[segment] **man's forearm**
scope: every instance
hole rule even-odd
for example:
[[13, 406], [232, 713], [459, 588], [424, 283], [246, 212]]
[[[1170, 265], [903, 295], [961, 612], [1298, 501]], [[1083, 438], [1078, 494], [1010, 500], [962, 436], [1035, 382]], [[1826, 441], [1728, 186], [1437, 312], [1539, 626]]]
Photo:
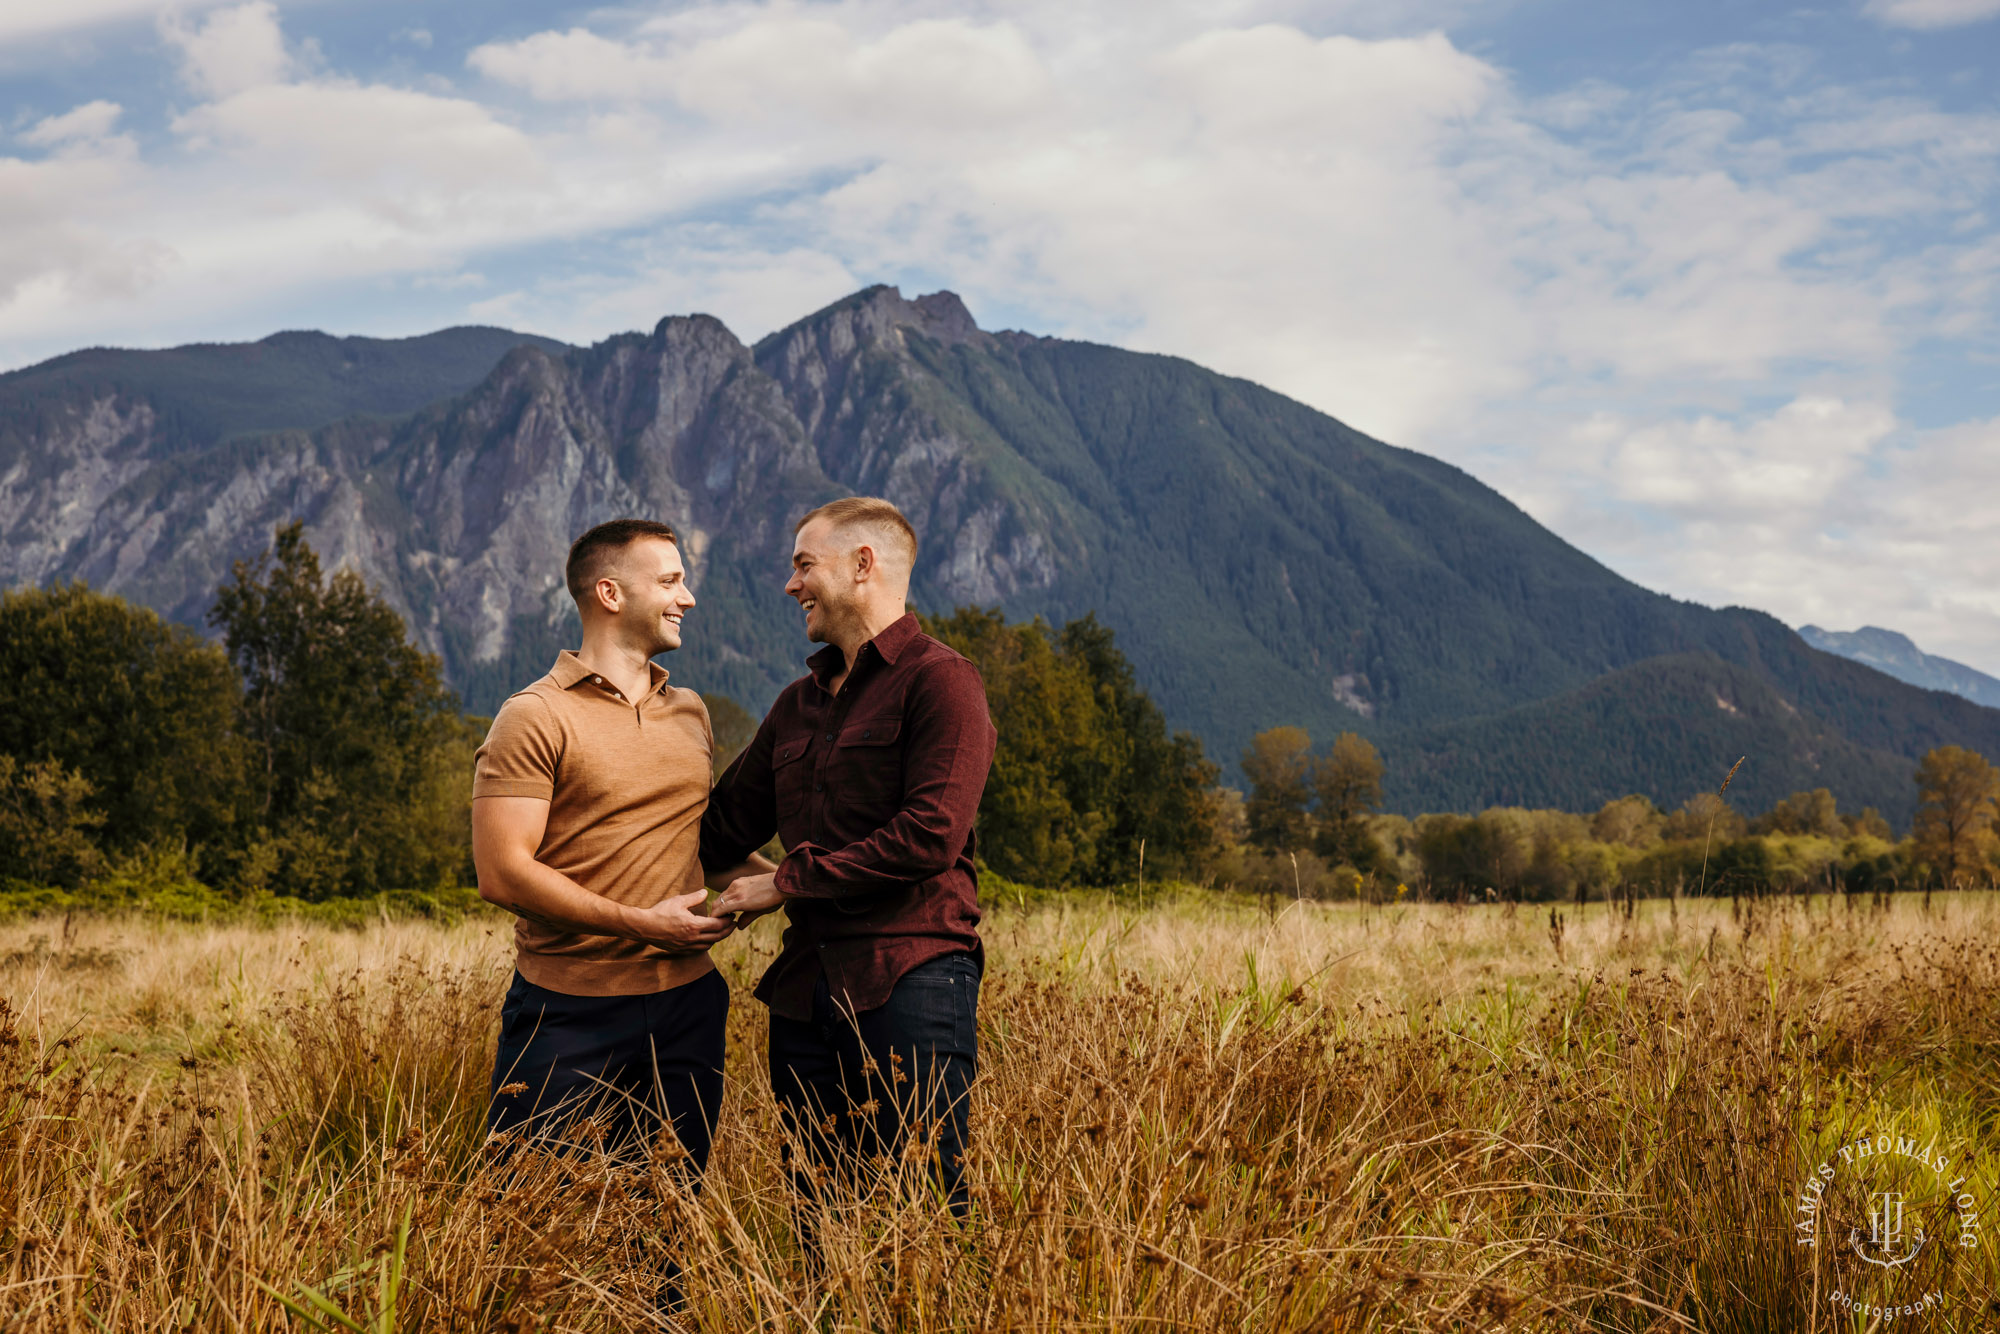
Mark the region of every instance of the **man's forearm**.
[[490, 892], [485, 875], [481, 877], [481, 896], [522, 918], [560, 932], [642, 939], [628, 908], [585, 889], [570, 878], [539, 862], [529, 861], [526, 865], [511, 865], [494, 875]]
[[718, 891], [726, 890], [730, 883], [739, 878], [769, 873], [776, 869], [776, 864], [758, 853], [752, 853], [747, 859], [729, 868], [706, 872], [704, 882], [708, 888]]

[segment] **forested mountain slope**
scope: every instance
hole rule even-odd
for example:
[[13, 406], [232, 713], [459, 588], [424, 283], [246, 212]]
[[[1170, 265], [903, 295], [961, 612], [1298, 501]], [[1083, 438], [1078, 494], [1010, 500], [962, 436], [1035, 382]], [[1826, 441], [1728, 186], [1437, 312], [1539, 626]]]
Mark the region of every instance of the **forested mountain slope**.
[[869, 288], [747, 348], [711, 317], [675, 317], [583, 350], [541, 342], [512, 347], [475, 386], [402, 417], [393, 414], [422, 378], [321, 373], [309, 394], [243, 394], [162, 446], [170, 413], [193, 416], [212, 390], [164, 361], [146, 363], [155, 395], [67, 380], [59, 408], [22, 409], [15, 383], [49, 386], [69, 358], [1, 379], [0, 565], [10, 583], [76, 576], [195, 621], [231, 560], [260, 550], [275, 524], [297, 514], [328, 561], [359, 565], [405, 613], [476, 709], [532, 677], [573, 633], [559, 569], [567, 541], [587, 524], [622, 513], [658, 514], [683, 530], [700, 600], [673, 668], [678, 679], [761, 708], [805, 656], [795, 608], [782, 595], [793, 518], [814, 503], [850, 491], [888, 495], [909, 512], [924, 541], [913, 599], [930, 611], [973, 602], [1058, 621], [1096, 610], [1175, 725], [1192, 729], [1227, 763], [1258, 728], [1297, 722], [1323, 741], [1348, 728], [1376, 737], [1390, 760], [1391, 799], [1403, 809], [1508, 801], [1588, 805], [1633, 789], [1676, 803], [1754, 749], [1740, 782], [1759, 794], [1815, 785], [1906, 815], [1909, 762], [1942, 740], [2000, 753], [2000, 712], [1913, 688], [1812, 648], [1768, 615], [1684, 604], [1633, 585], [1560, 540], [1490, 488], [1443, 462], [1377, 442], [1283, 396], [1174, 358], [977, 328], [955, 296]]

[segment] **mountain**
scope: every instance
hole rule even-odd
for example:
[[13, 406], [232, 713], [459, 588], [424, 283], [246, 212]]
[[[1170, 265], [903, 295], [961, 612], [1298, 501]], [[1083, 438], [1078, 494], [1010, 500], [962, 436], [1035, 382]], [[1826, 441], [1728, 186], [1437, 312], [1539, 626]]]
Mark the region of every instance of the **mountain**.
[[[295, 397], [244, 398], [189, 427], [208, 384], [159, 359], [114, 374], [54, 363], [0, 378], [0, 582], [76, 577], [197, 623], [230, 562], [262, 549], [275, 524], [298, 515], [323, 556], [376, 580], [478, 710], [534, 676], [576, 632], [559, 567], [571, 536], [618, 513], [658, 514], [680, 529], [699, 598], [675, 677], [761, 710], [809, 651], [782, 587], [796, 515], [841, 493], [885, 494], [907, 510], [924, 544], [911, 597], [928, 610], [974, 602], [1058, 621], [1096, 610], [1174, 725], [1195, 730], [1226, 764], [1258, 728], [1297, 722], [1321, 740], [1356, 729], [1382, 745], [1397, 809], [1517, 802], [1590, 805], [1634, 789], [1675, 804], [1751, 751], [1739, 789], [1757, 800], [1820, 784], [1906, 819], [1912, 759], [1943, 738], [2000, 755], [2000, 712], [1918, 690], [1808, 645], [1769, 615], [1681, 603], [1627, 582], [1542, 528], [1496, 492], [1444, 462], [1378, 442], [1281, 395], [1174, 358], [978, 327], [957, 297], [872, 287], [747, 347], [712, 317], [678, 316], [585, 349], [512, 339], [478, 383], [403, 415], [340, 399], [321, 357]], [[217, 350], [189, 349], [126, 358], [217, 357]]]
[[[99, 348], [74, 352], [0, 377], [0, 585], [36, 584], [80, 574], [84, 566], [103, 577], [108, 529], [96, 520], [119, 492], [235, 437], [287, 429], [310, 430], [350, 416], [394, 419], [478, 385], [507, 350], [525, 343], [561, 350], [560, 342], [495, 328], [463, 327], [405, 339], [338, 338], [316, 332], [283, 332], [249, 344], [201, 344], [153, 352]], [[227, 565], [190, 569], [188, 577], [214, 584]], [[243, 534], [232, 532], [221, 545], [238, 552]]]
[[[1717, 788], [1737, 756], [1748, 757], [1727, 794], [1737, 808], [1758, 813], [1801, 788], [1828, 786], [1836, 792], [1845, 811], [1873, 806], [1906, 825], [1914, 804], [1911, 753], [1961, 739], [1951, 720], [1903, 713], [1887, 728], [1850, 714], [1845, 732], [1817, 710], [1799, 707], [1774, 681], [1776, 673], [1739, 665], [1707, 651], [1652, 657], [1600, 677], [1581, 688], [1486, 717], [1417, 729], [1391, 743], [1388, 752], [1407, 808], [1475, 810], [1494, 803], [1592, 810], [1611, 792], [1643, 792], [1660, 801]], [[1844, 683], [1837, 668], [1822, 685], [1828, 695], [1869, 699], [1869, 682], [1858, 673]], [[1980, 720], [1965, 717], [1958, 722], [1976, 730]]]
[[1800, 628], [1799, 635], [1813, 647], [1865, 664], [1909, 684], [1926, 689], [1950, 692], [1988, 707], [2000, 708], [2000, 680], [1961, 663], [1922, 652], [1906, 635], [1870, 625], [1851, 632], [1831, 632], [1809, 624]]

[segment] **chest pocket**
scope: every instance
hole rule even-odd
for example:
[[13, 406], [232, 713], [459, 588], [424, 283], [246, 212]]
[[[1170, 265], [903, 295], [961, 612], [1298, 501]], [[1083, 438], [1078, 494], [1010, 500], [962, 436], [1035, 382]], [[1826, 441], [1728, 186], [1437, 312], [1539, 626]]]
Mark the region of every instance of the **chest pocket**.
[[881, 747], [894, 745], [900, 737], [902, 719], [896, 716], [878, 717], [848, 723], [839, 734], [838, 745], [843, 748], [856, 747]]
[[902, 807], [904, 792], [901, 716], [877, 715], [849, 721], [839, 732], [826, 764], [829, 783], [838, 783], [845, 812], [857, 828], [871, 829], [889, 821]]
[[812, 732], [802, 732], [779, 739], [772, 752], [772, 761], [774, 804], [782, 835], [790, 835], [793, 842], [797, 836], [783, 827], [788, 820], [802, 818], [805, 813], [812, 766], [808, 761], [814, 738]]

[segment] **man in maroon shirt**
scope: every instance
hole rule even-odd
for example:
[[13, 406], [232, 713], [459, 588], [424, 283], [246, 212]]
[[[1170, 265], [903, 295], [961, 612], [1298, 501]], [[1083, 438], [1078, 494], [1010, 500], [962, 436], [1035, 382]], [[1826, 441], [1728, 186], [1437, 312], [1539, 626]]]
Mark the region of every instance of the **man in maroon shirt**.
[[896, 1162], [903, 1137], [916, 1125], [936, 1137], [934, 1168], [947, 1202], [962, 1214], [967, 1089], [976, 1071], [976, 1006], [984, 956], [977, 928], [974, 820], [997, 741], [975, 665], [922, 632], [905, 607], [917, 540], [905, 517], [887, 500], [851, 498], [824, 505], [800, 520], [787, 592], [804, 610], [808, 639], [828, 645], [808, 660], [809, 674], [784, 689], [746, 750], [728, 767], [713, 790], [702, 822], [701, 859], [706, 869], [735, 867], [776, 833], [788, 853], [775, 873], [735, 879], [713, 911], [754, 915], [783, 906], [789, 919], [780, 954], [755, 991], [770, 1008], [769, 1074], [782, 1111], [817, 1163], [794, 1165], [793, 1181], [810, 1194], [819, 1168], [846, 1168], [883, 1152]]

